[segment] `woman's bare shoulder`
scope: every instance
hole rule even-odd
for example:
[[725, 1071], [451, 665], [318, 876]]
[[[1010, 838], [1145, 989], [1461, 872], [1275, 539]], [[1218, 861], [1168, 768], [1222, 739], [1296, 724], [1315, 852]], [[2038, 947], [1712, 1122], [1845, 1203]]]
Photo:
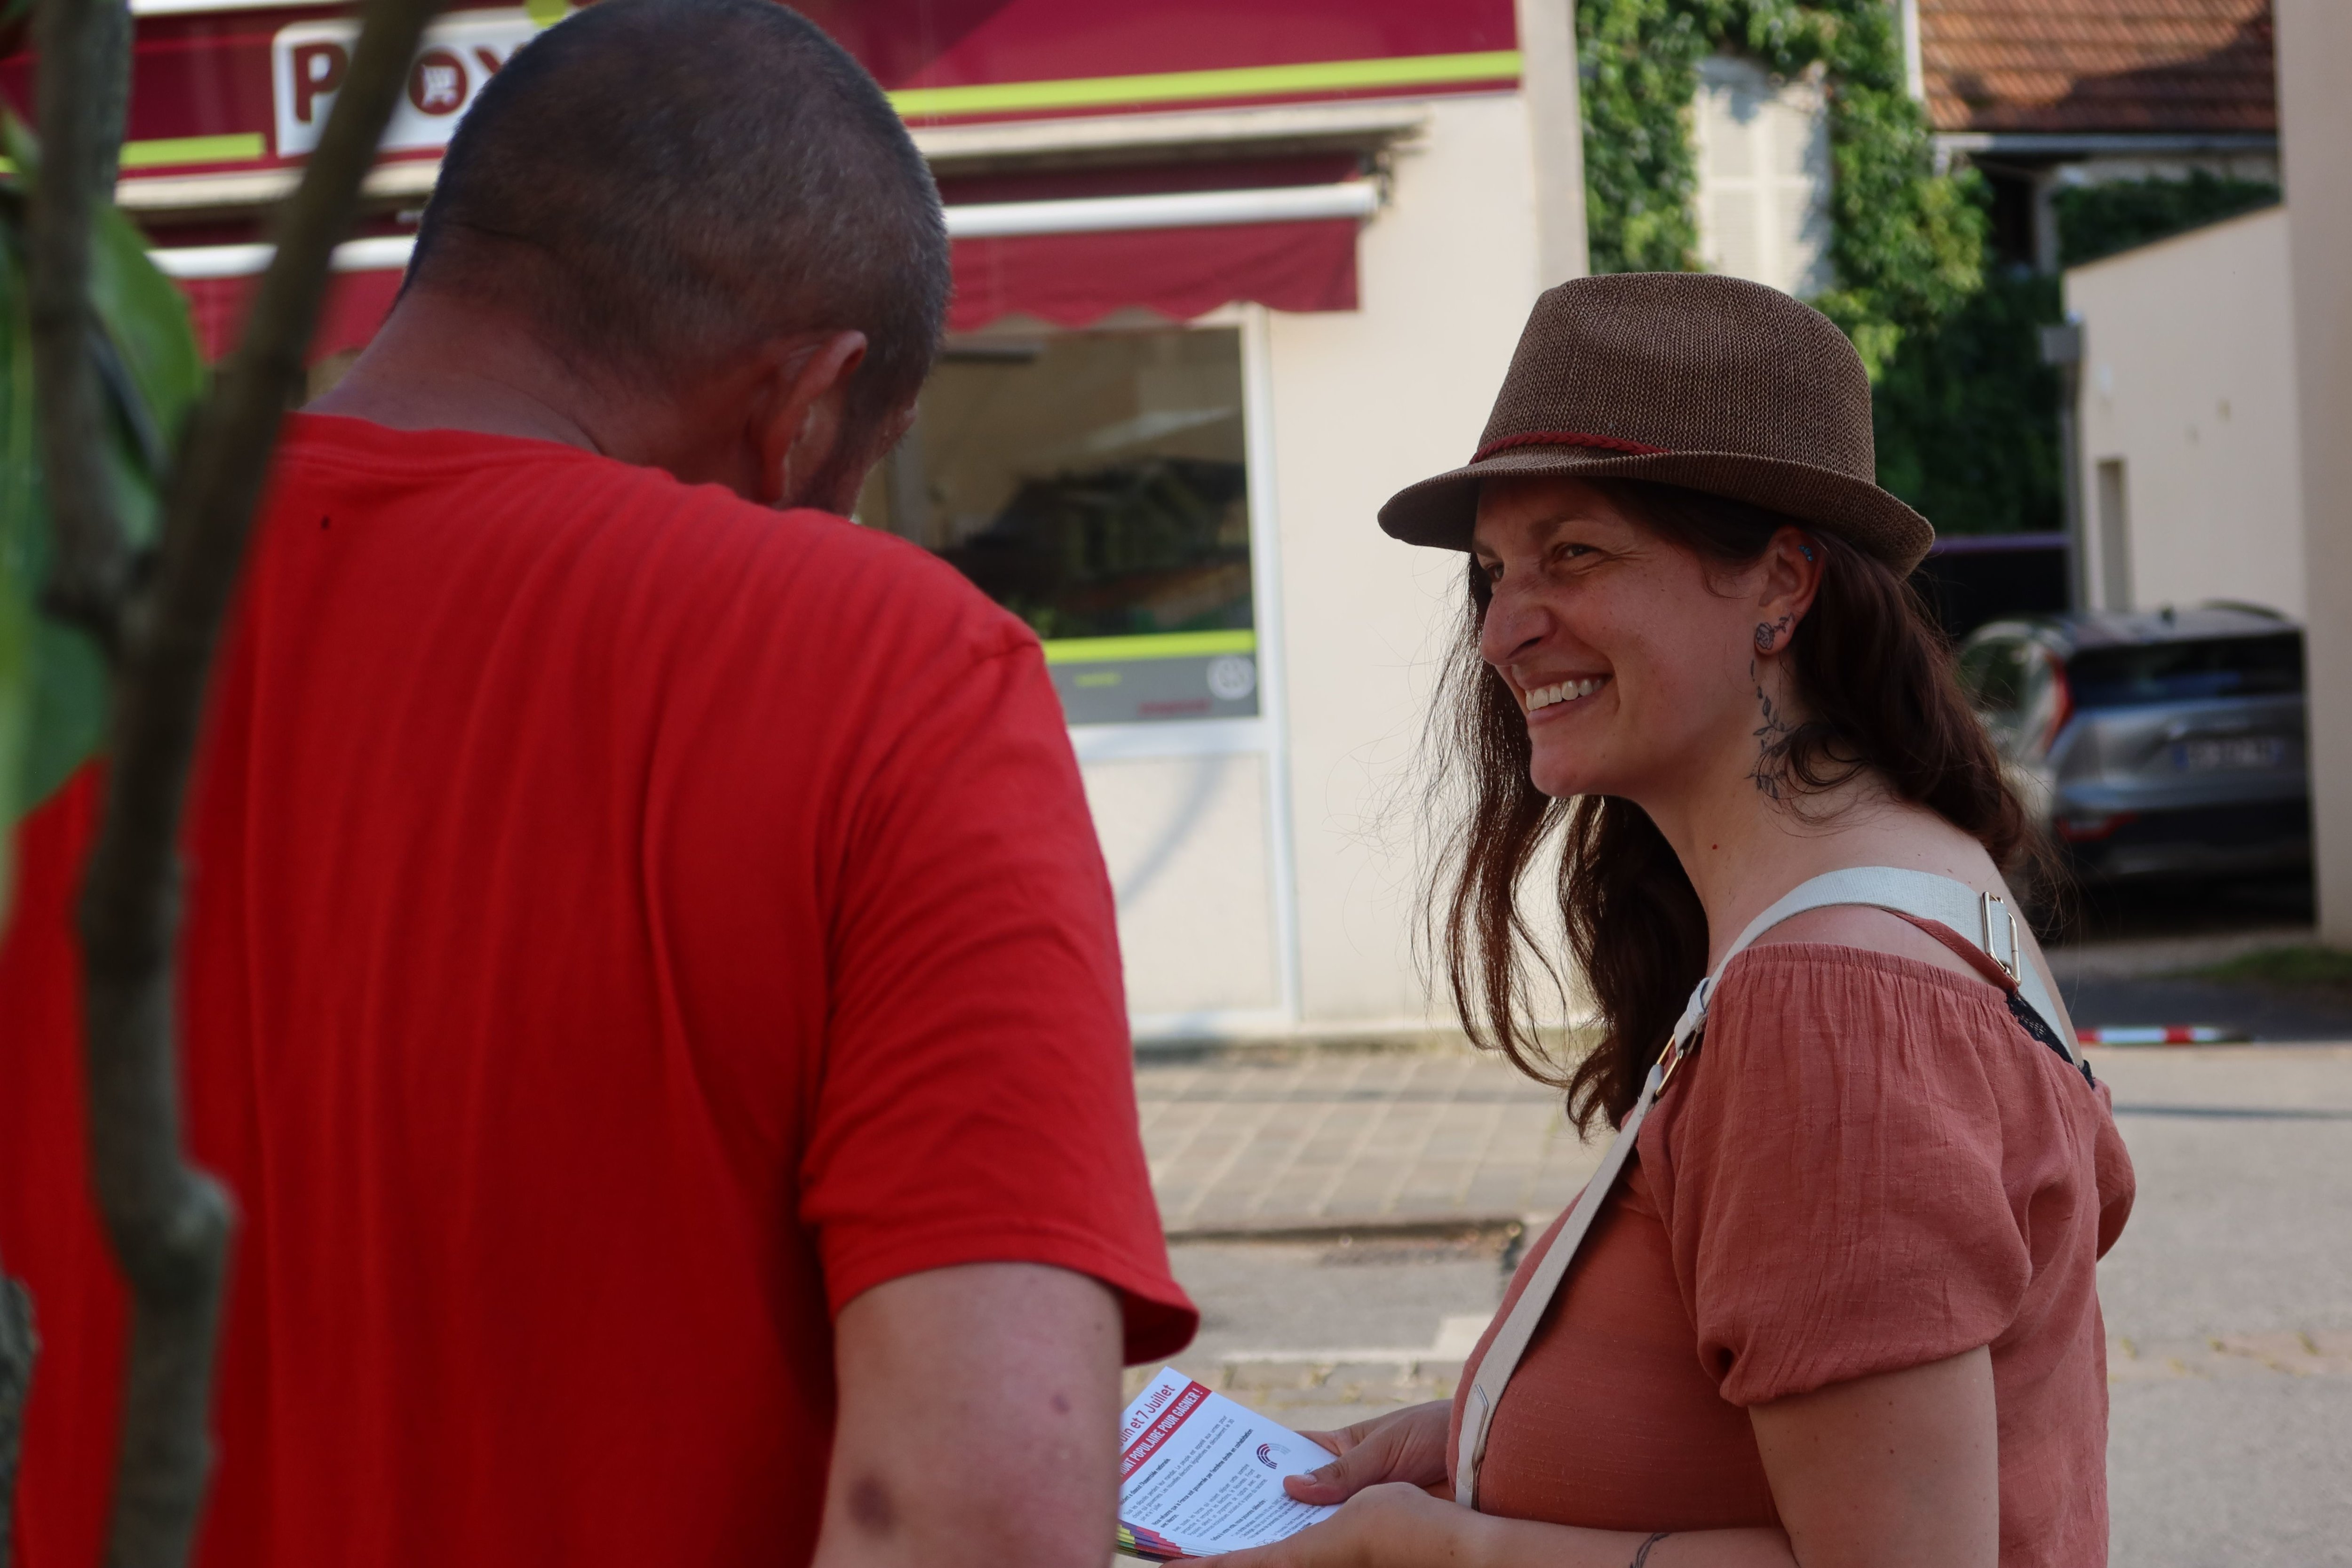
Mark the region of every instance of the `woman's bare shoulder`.
[[1853, 947], [1924, 963], [1974, 979], [1983, 980], [1979, 971], [1940, 942], [1910, 922], [1885, 910], [1867, 906], [1834, 906], [1805, 911], [1778, 924], [1758, 940], [1756, 947], [1811, 943]]

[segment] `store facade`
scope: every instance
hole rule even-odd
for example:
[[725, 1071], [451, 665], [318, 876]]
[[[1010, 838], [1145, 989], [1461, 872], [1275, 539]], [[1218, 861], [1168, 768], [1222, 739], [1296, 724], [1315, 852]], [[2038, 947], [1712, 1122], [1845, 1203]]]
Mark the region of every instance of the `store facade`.
[[[1066, 710], [1117, 891], [1138, 1039], [1375, 1034], [1427, 1027], [1438, 1016], [1413, 956], [1427, 821], [1418, 753], [1431, 689], [1462, 614], [1461, 562], [1387, 541], [1372, 516], [1393, 489], [1467, 456], [1534, 294], [1582, 269], [1582, 184], [1568, 7], [1475, 0], [1438, 6], [1397, 0], [847, 0], [803, 7], [873, 68], [915, 131], [948, 204], [957, 279], [949, 344], [910, 434], [866, 487], [857, 517], [939, 552], [1038, 632]], [[208, 350], [226, 348], [266, 255], [257, 219], [289, 187], [340, 82], [355, 27], [340, 7], [133, 0], [138, 49], [121, 202], [148, 229], [159, 264], [186, 289]], [[331, 381], [383, 319], [452, 125], [503, 61], [562, 11], [454, 10], [427, 35], [312, 350], [314, 386]], [[0, 93], [26, 102], [24, 62], [0, 61]]]

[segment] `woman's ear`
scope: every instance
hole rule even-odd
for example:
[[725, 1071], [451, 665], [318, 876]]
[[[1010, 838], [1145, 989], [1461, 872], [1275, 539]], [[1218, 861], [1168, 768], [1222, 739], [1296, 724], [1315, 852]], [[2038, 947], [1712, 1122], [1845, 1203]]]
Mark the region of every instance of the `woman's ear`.
[[1809, 611], [1820, 587], [1823, 552], [1806, 532], [1792, 526], [1780, 529], [1766, 546], [1760, 563], [1764, 571], [1759, 587], [1756, 651], [1760, 655], [1773, 655], [1784, 649], [1798, 625]]

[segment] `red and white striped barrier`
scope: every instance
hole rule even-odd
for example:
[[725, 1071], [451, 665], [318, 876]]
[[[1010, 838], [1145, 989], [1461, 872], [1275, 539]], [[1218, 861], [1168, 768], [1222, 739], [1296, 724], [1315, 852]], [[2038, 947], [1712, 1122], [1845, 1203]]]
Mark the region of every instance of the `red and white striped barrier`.
[[2243, 1030], [2211, 1026], [2124, 1026], [2078, 1029], [2078, 1042], [2089, 1046], [2178, 1046], [2245, 1042], [2249, 1038]]

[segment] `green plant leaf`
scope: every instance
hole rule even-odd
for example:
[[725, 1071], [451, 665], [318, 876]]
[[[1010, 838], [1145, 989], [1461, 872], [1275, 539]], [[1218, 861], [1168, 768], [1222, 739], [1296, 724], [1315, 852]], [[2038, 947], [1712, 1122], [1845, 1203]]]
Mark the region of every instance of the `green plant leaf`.
[[[101, 745], [107, 717], [110, 681], [102, 655], [88, 635], [40, 614], [40, 597], [53, 560], [53, 541], [40, 473], [26, 288], [26, 184], [38, 177], [37, 150], [20, 122], [0, 120], [0, 142], [17, 173], [0, 185], [0, 825], [10, 825], [49, 795]], [[91, 296], [99, 331], [90, 349], [112, 416], [105, 457], [125, 535], [134, 549], [151, 548], [158, 531], [162, 490], [181, 430], [206, 384], [206, 371], [180, 291], [152, 265], [137, 227], [110, 205], [100, 209], [93, 232]]]
[[12, 879], [13, 828], [25, 803], [26, 762], [35, 678], [34, 658], [36, 562], [31, 558], [37, 532], [31, 413], [32, 365], [21, 265], [21, 204], [14, 191], [0, 192], [0, 912], [6, 909]]
[[[0, 820], [12, 827], [18, 816], [16, 800], [30, 721], [29, 701], [32, 681], [29, 619], [4, 569], [0, 567]], [[0, 918], [5, 915], [13, 885], [14, 832], [0, 830]]]

